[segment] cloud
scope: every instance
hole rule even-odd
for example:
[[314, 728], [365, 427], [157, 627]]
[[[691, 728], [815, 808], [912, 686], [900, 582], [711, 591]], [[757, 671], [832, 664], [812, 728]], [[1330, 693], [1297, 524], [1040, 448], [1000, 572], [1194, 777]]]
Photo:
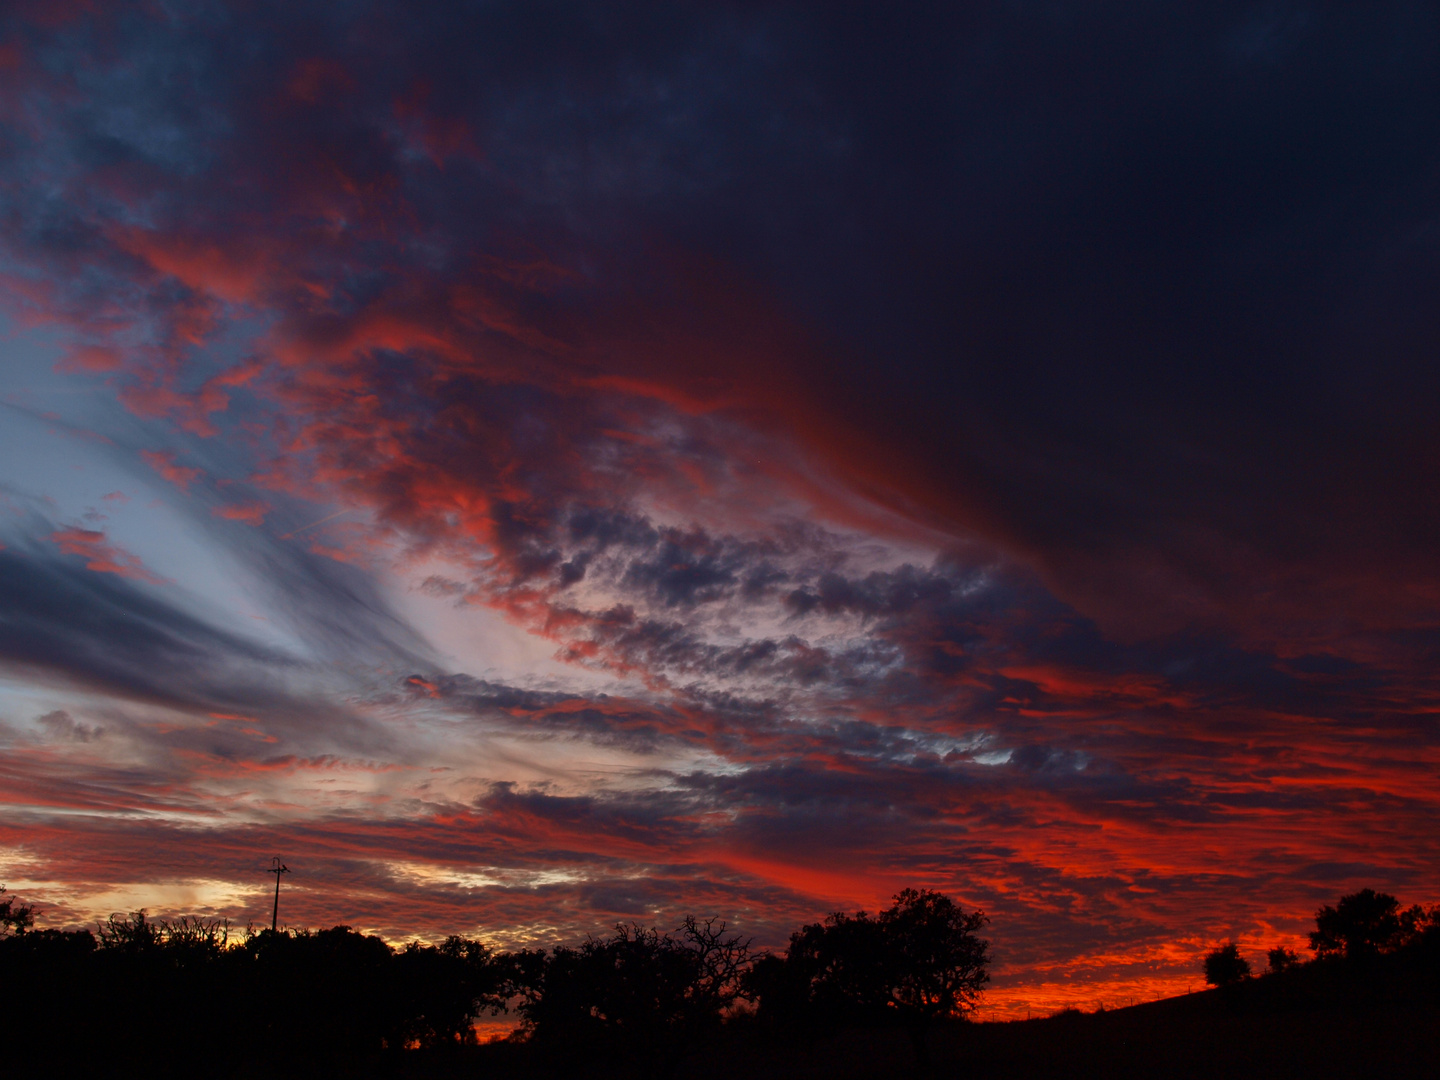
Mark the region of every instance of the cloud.
[[167, 581], [151, 572], [137, 557], [108, 541], [103, 531], [74, 528], [67, 528], [52, 533], [50, 538], [64, 554], [78, 556], [86, 560], [86, 569], [102, 573], [107, 573], [146, 582], [153, 585], [165, 585]]
[[78, 722], [65, 710], [55, 710], [37, 718], [36, 721], [52, 740], [69, 740], [84, 743], [92, 742], [103, 734], [103, 728]]
[[175, 453], [167, 451], [141, 451], [140, 457], [165, 479], [179, 488], [183, 492], [187, 492], [190, 485], [202, 475], [202, 469], [180, 466], [175, 463]]
[[0, 595], [4, 596], [5, 615], [0, 632], [0, 656], [8, 666], [41, 670], [122, 696], [198, 706], [213, 699], [248, 695], [242, 679], [225, 688], [224, 668], [232, 660], [262, 668], [283, 669], [287, 663], [285, 656], [204, 623], [151, 593], [136, 588], [125, 576], [99, 575], [65, 560], [46, 558], [41, 551], [11, 548], [0, 553]]
[[236, 521], [255, 526], [263, 524], [266, 515], [273, 508], [267, 503], [258, 500], [220, 506], [212, 509], [212, 515], [223, 520]]
[[[339, 591], [330, 594], [328, 613], [304, 623], [316, 631], [309, 655], [297, 655], [212, 624], [182, 607], [178, 596], [162, 596], [136, 586], [129, 578], [93, 572], [28, 543], [0, 550], [0, 666], [14, 676], [55, 689], [176, 711], [160, 725], [206, 725], [214, 714], [260, 716], [307, 750], [354, 752], [388, 744], [390, 738], [347, 703], [328, 701], [336, 682], [328, 670], [333, 645], [351, 658], [389, 656], [392, 663], [414, 663], [414, 653], [387, 654], [391, 639], [366, 636], [378, 613], [359, 596]], [[61, 709], [43, 723], [56, 735], [81, 731], [64, 727]], [[326, 585], [324, 576], [312, 575], [308, 594], [316, 598]], [[348, 690], [365, 695], [371, 689], [350, 682]], [[352, 618], [345, 615], [346, 604], [357, 605]], [[335, 634], [350, 646], [334, 645]]]

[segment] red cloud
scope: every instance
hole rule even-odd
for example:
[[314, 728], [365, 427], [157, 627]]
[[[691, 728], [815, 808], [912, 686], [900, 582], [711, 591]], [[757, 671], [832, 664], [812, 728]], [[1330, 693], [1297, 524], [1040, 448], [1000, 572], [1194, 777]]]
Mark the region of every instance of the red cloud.
[[428, 697], [437, 699], [441, 696], [437, 685], [418, 676], [410, 676], [405, 681], [406, 685], [424, 693]]
[[86, 568], [98, 572], [111, 573], [157, 585], [168, 584], [168, 580], [157, 576], [144, 566], [140, 559], [107, 541], [105, 534], [101, 531], [70, 528], [52, 533], [50, 538], [65, 554], [79, 556], [86, 559]]
[[190, 288], [231, 302], [244, 303], [254, 299], [269, 270], [269, 260], [261, 250], [248, 248], [233, 239], [222, 242], [213, 238], [190, 237], [156, 231], [126, 229], [115, 232], [114, 239], [118, 247], [142, 259], [159, 272], [172, 276]]
[[168, 451], [141, 451], [140, 457], [166, 480], [176, 485], [183, 492], [188, 491], [189, 485], [204, 473], [199, 468], [179, 466], [175, 462], [175, 453]]
[[271, 504], [258, 500], [241, 503], [229, 504], [217, 507], [212, 510], [212, 515], [227, 520], [238, 521], [254, 526], [263, 524], [266, 514], [272, 509]]
[[121, 351], [111, 346], [81, 345], [70, 348], [62, 359], [57, 364], [57, 370], [64, 372], [78, 371], [92, 373], [103, 373], [118, 370], [123, 364]]

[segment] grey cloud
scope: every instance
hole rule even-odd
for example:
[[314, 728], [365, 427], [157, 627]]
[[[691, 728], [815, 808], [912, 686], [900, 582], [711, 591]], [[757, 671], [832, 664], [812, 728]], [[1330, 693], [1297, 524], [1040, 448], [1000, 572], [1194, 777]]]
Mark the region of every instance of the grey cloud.
[[265, 668], [282, 670], [295, 666], [292, 659], [252, 641], [205, 623], [126, 579], [85, 569], [79, 560], [51, 555], [38, 547], [11, 547], [0, 552], [0, 661], [13, 668], [43, 671], [73, 682], [123, 696], [190, 707], [253, 701], [254, 688], [248, 681]]
[[52, 740], [86, 743], [94, 741], [104, 733], [104, 729], [96, 725], [89, 725], [78, 722], [65, 710], [54, 710], [37, 718], [36, 722]]
[[807, 614], [818, 609], [828, 614], [851, 613], [870, 617], [902, 615], [919, 604], [945, 601], [958, 589], [958, 583], [942, 574], [924, 571], [908, 564], [889, 572], [874, 571], [862, 579], [848, 579], [834, 572], [823, 572], [814, 584], [794, 590], [786, 599], [787, 605], [798, 614]]
[[[374, 752], [390, 743], [388, 735], [357, 714], [318, 695], [317, 686], [329, 675], [323, 667], [209, 623], [168, 600], [164, 590], [139, 585], [121, 576], [86, 569], [82, 562], [28, 541], [0, 549], [0, 667], [43, 683], [201, 714], [219, 713], [255, 716], [303, 746]], [[179, 733], [170, 738], [224, 757], [241, 755], [244, 742], [216, 730]], [[52, 712], [41, 724], [55, 737], [84, 738], [91, 729]], [[164, 751], [153, 732], [127, 723], [118, 714], [106, 727]]]

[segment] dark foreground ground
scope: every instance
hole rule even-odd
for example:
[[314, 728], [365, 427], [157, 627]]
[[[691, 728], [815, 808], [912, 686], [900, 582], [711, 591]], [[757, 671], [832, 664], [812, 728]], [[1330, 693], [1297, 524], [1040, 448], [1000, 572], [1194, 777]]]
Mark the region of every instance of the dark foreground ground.
[[[884, 1077], [1084, 1080], [1088, 1078], [1247, 1078], [1440, 1078], [1440, 984], [1435, 965], [1386, 957], [1370, 968], [1348, 964], [1315, 964], [1220, 991], [1211, 991], [1100, 1013], [1076, 1013], [1009, 1023], [960, 1023], [934, 1030], [927, 1041], [929, 1062], [921, 1064], [905, 1031], [855, 1030], [821, 1036], [770, 1031], [752, 1021], [734, 1024], [718, 1041], [656, 1055], [647, 1047], [498, 1043], [447, 1051], [384, 1053], [367, 1058], [307, 1057], [303, 1051], [271, 1054], [250, 1040], [245, 1022], [209, 1014], [198, 1000], [189, 1016], [147, 1016], [143, 1002], [126, 1003], [153, 1049], [98, 1061], [66, 1052], [65, 1039], [46, 1048], [22, 1038], [5, 1047], [3, 1074], [19, 1076], [178, 1077], [229, 1080], [344, 1077], [359, 1080], [704, 1080], [865, 1080]], [[198, 1056], [167, 1060], [167, 1032], [175, 1025], [201, 1024], [214, 1033]]]
[[[774, 1045], [761, 1040], [724, 1045], [683, 1062], [670, 1076], [706, 1080], [726, 1078], [867, 1080], [880, 1077], [1032, 1078], [1257, 1078], [1440, 1078], [1440, 1008], [1433, 1004], [1352, 1012], [1297, 1013], [1284, 1016], [1234, 1015], [1207, 994], [1198, 1001], [1166, 1001], [1108, 1012], [1003, 1023], [981, 1023], [936, 1033], [932, 1038], [929, 1067], [918, 1067], [909, 1039], [899, 1031], [857, 1031], [805, 1045]], [[495, 1080], [569, 1076], [638, 1077], [658, 1074], [638, 1065], [606, 1067], [595, 1061], [538, 1060], [522, 1047], [494, 1046], [442, 1060], [412, 1061], [396, 1075], [411, 1078], [491, 1077]]]
[[771, 1059], [741, 1054], [692, 1070], [693, 1077], [811, 1077], [862, 1078], [925, 1074], [941, 1077], [1011, 1078], [1160, 1077], [1190, 1078], [1349, 1077], [1440, 1077], [1440, 1009], [1434, 1005], [1353, 1013], [1303, 1013], [1280, 1016], [1234, 1015], [1210, 1000], [1199, 1002], [1161, 1002], [1112, 1012], [1005, 1023], [984, 1023], [936, 1034], [932, 1041], [930, 1070], [917, 1070], [909, 1042], [899, 1033], [857, 1033], [817, 1047], [810, 1053], [777, 1053]]
[[[758, 1031], [737, 1031], [722, 1043], [675, 1064], [670, 1076], [692, 1080], [780, 1080], [864, 1080], [883, 1077], [1028, 1078], [1176, 1078], [1182, 1080], [1343, 1077], [1440, 1079], [1440, 997], [1429, 974], [1391, 966], [1373, 972], [1321, 965], [1249, 982], [1225, 992], [1214, 990], [1101, 1013], [1070, 1013], [1030, 1021], [960, 1024], [935, 1031], [928, 1041], [930, 1062], [921, 1067], [904, 1031], [853, 1031], [825, 1038], [776, 1040]], [[656, 1074], [653, 1065], [607, 1065], [581, 1053], [547, 1060], [532, 1047], [492, 1044], [447, 1061], [410, 1061], [401, 1075], [410, 1078], [490, 1077], [497, 1080], [592, 1076], [637, 1077]]]

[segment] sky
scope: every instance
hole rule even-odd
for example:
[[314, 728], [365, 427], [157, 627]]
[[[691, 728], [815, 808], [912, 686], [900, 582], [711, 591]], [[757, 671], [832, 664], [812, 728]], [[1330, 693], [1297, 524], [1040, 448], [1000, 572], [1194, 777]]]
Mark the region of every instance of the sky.
[[375, 3], [11, 0], [0, 21], [0, 879], [53, 926], [83, 926], [116, 910], [268, 920], [272, 855], [287, 862], [280, 921], [424, 938], [473, 933], [504, 947], [572, 942], [624, 920], [671, 927], [688, 913], [720, 916], [767, 948], [832, 910], [881, 909], [901, 887], [931, 887], [991, 914], [993, 1015], [1153, 998], [1199, 986], [1202, 953], [1232, 937], [1254, 960], [1275, 944], [1302, 949], [1316, 908], [1362, 886], [1440, 901], [1440, 303], [1440, 16], [1430, 4], [1172, 3]]

